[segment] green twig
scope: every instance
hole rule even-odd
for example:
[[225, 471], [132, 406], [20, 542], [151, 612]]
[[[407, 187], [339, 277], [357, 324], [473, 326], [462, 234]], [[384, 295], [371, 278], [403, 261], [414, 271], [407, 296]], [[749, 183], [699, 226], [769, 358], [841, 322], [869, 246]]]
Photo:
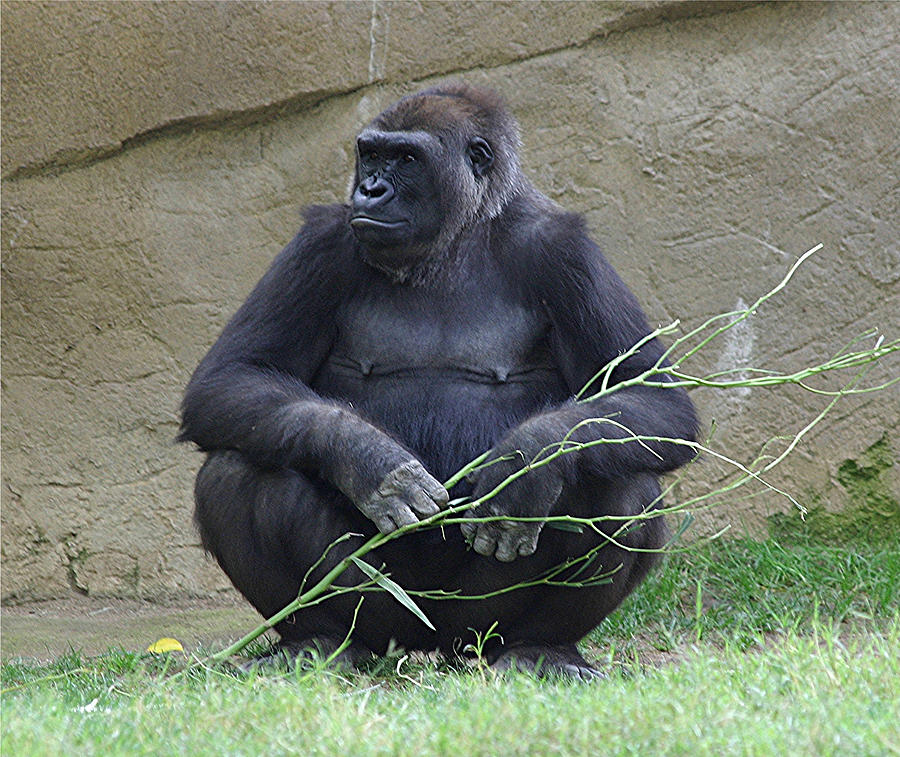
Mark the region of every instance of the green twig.
[[[314, 569], [321, 566], [334, 546], [359, 534], [345, 534], [333, 542], [305, 575], [296, 599], [235, 643], [208, 658], [213, 662], [223, 661], [298, 610], [346, 593], [386, 588], [415, 613], [418, 609], [409, 595], [430, 599], [482, 599], [534, 585], [586, 586], [610, 580], [617, 567], [603, 572], [603, 565], [580, 581], [601, 548], [610, 545], [633, 551], [671, 551], [671, 543], [661, 550], [643, 550], [630, 547], [619, 540], [644, 519], [715, 506], [715, 501], [753, 481], [791, 501], [802, 513], [804, 509], [792, 496], [762, 478], [792, 452], [806, 434], [820, 422], [843, 396], [879, 390], [900, 381], [900, 376], [874, 387], [860, 388], [855, 387], [873, 364], [900, 349], [900, 340], [887, 342], [880, 336], [872, 349], [852, 349], [864, 338], [874, 337], [873, 331], [852, 340], [825, 362], [789, 374], [754, 368], [722, 370], [702, 376], [693, 375], [682, 366], [714, 340], [754, 314], [756, 310], [783, 289], [805, 261], [823, 247], [820, 243], [800, 256], [777, 285], [746, 308], [713, 316], [697, 327], [678, 337], [651, 367], [637, 375], [610, 385], [614, 370], [653, 339], [676, 332], [679, 321], [656, 329], [599, 370], [576, 395], [576, 402], [587, 403], [629, 387], [641, 385], [659, 387], [760, 388], [794, 384], [811, 393], [832, 397], [826, 407], [792, 437], [788, 437], [785, 449], [773, 457], [764, 451], [748, 466], [712, 449], [708, 443], [632, 433], [625, 425], [611, 417], [588, 418], [578, 423], [560, 440], [543, 447], [529, 461], [521, 451], [493, 460], [489, 450], [478, 456], [445, 482], [448, 490], [474, 472], [519, 455], [525, 464], [488, 492], [475, 500], [457, 499], [440, 512], [386, 534], [375, 534], [339, 561], [309, 588], [305, 587]], [[506, 487], [533, 470], [552, 463], [561, 456], [582, 451], [601, 444], [636, 444], [656, 453], [650, 444], [680, 444], [727, 464], [739, 473], [734, 479], [713, 491], [689, 498], [671, 507], [658, 507], [655, 500], [641, 513], [625, 516], [605, 515], [584, 518], [567, 515], [552, 515], [543, 517], [471, 516], [472, 509], [496, 496]], [[387, 574], [362, 561], [365, 556], [390, 541], [422, 529], [475, 522], [480, 523], [506, 520], [558, 524], [576, 529], [590, 528], [602, 537], [602, 541], [584, 555], [568, 560], [529, 580], [483, 594], [468, 596], [445, 590], [408, 591], [388, 579]], [[809, 386], [806, 382], [815, 376], [854, 368], [860, 371], [839, 391], [827, 391]], [[581, 442], [572, 439], [579, 429], [596, 424], [608, 424], [627, 434], [621, 438], [602, 438]], [[336, 581], [353, 563], [367, 574], [368, 579], [358, 586], [335, 586]], [[619, 523], [611, 534], [600, 528], [600, 524]], [[585, 396], [599, 379], [600, 385], [595, 393]], [[669, 365], [665, 362], [684, 349]], [[340, 650], [349, 644], [349, 634]], [[358, 603], [353, 621], [355, 626]]]

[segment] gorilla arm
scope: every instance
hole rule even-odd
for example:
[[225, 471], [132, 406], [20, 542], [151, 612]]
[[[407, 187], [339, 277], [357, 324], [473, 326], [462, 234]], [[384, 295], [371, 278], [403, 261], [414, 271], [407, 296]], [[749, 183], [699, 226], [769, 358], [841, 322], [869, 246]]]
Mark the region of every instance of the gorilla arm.
[[345, 406], [322, 398], [307, 385], [330, 350], [334, 335], [333, 318], [341, 292], [346, 291], [356, 268], [347, 250], [352, 249], [343, 208], [318, 208], [310, 210], [305, 227], [279, 256], [228, 325], [192, 377], [183, 402], [181, 440], [192, 440], [204, 451], [236, 449], [261, 468], [284, 467], [313, 472], [338, 488], [384, 533], [435, 512], [447, 501], [447, 492], [402, 445]]
[[[534, 270], [527, 278], [536, 283], [534, 297], [547, 311], [552, 325], [551, 344], [555, 360], [573, 396], [608, 362], [627, 351], [650, 332], [638, 302], [584, 231], [580, 218], [565, 215], [566, 230], [560, 232], [555, 241], [535, 244]], [[473, 497], [483, 496], [545, 449], [566, 439], [578, 444], [605, 439], [620, 440], [635, 436], [694, 441], [698, 423], [691, 401], [683, 388], [638, 385], [619, 389], [593, 401], [568, 403], [530, 417], [509, 431], [492, 452], [492, 459], [504, 459], [478, 472]], [[661, 475], [686, 463], [695, 455], [692, 447], [672, 442], [631, 441], [589, 446], [561, 456], [515, 480], [475, 511], [475, 516], [500, 515], [538, 517], [557, 513], [556, 506], [564, 486], [576, 485], [583, 475], [609, 480], [644, 472]], [[536, 551], [541, 522], [498, 521], [462, 527], [476, 551], [507, 562]], [[664, 349], [654, 338], [616, 367], [607, 385], [611, 387], [654, 366]], [[665, 376], [654, 376], [653, 382], [665, 382]]]

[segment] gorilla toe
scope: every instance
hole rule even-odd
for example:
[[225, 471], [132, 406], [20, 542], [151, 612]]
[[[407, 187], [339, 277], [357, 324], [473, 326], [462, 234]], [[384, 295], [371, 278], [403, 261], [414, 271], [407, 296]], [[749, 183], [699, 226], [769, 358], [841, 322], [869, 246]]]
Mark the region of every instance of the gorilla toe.
[[542, 679], [564, 677], [589, 682], [604, 678], [604, 674], [591, 666], [573, 646], [523, 645], [513, 647], [503, 652], [491, 665], [494, 670], [501, 671], [511, 670], [530, 673]]
[[303, 640], [284, 639], [274, 644], [270, 651], [264, 653], [240, 666], [241, 670], [248, 671], [258, 669], [276, 669], [293, 668], [297, 666], [313, 666], [324, 663], [333, 668], [354, 669], [372, 654], [369, 650], [355, 642], [338, 652], [343, 641], [327, 637], [315, 637]]

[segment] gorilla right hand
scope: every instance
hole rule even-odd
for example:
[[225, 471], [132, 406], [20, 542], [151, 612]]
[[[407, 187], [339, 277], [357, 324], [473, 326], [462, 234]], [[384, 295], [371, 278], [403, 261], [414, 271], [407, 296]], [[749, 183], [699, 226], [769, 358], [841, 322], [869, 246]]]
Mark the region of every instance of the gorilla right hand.
[[449, 495], [444, 486], [430, 475], [418, 460], [411, 459], [390, 471], [368, 497], [356, 504], [359, 510], [375, 523], [381, 533], [387, 534], [402, 526], [418, 522], [417, 512], [423, 518], [436, 513], [448, 503]]
[[290, 462], [298, 469], [312, 468], [339, 490], [384, 533], [389, 533], [402, 526], [418, 522], [419, 518], [435, 514], [450, 500], [446, 489], [430, 475], [412, 453], [387, 434], [357, 415], [351, 408], [327, 401], [310, 400], [295, 403], [291, 406], [289, 419], [295, 430], [294, 448], [301, 452]]

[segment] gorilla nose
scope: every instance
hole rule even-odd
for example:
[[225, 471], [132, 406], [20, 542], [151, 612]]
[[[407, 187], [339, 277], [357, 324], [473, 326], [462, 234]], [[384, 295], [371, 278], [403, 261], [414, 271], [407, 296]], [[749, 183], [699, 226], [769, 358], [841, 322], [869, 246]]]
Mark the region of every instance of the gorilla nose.
[[393, 188], [385, 179], [378, 177], [368, 177], [360, 183], [357, 190], [357, 194], [365, 201], [369, 203], [380, 202], [384, 202], [390, 199], [393, 195]]

